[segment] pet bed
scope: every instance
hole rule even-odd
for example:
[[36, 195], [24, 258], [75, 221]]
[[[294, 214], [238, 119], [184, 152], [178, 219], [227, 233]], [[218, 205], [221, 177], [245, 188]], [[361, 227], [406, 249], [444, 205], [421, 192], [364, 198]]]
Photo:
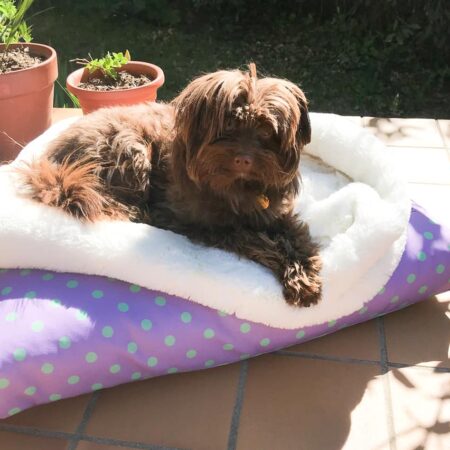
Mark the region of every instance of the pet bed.
[[[324, 291], [322, 302], [310, 308], [292, 308], [284, 302], [280, 286], [271, 273], [257, 264], [219, 250], [194, 245], [182, 236], [141, 224], [118, 222], [83, 224], [57, 210], [31, 201], [21, 196], [10, 165], [0, 168], [0, 340], [0, 417], [7, 417], [32, 406], [135, 380], [222, 365], [305, 341], [401, 308], [449, 288], [450, 229], [430, 219], [424, 210], [410, 202], [404, 182], [390, 161], [388, 150], [373, 136], [340, 116], [325, 114], [311, 114], [313, 137], [302, 161], [302, 191], [297, 200], [296, 209], [309, 224], [312, 234], [322, 246]], [[13, 165], [38, 156], [48, 141], [71, 123], [72, 118], [54, 126], [24, 149]]]

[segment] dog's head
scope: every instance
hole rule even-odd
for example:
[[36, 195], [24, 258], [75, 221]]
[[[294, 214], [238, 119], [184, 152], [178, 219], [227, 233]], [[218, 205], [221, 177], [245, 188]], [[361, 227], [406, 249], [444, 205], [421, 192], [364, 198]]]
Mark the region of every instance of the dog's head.
[[248, 73], [239, 70], [229, 71], [220, 71], [202, 76], [191, 82], [174, 101], [176, 109], [176, 132], [181, 144], [175, 149], [174, 164], [183, 165], [187, 175], [199, 188], [210, 189], [220, 196], [236, 199], [243, 194], [262, 194], [269, 189], [282, 189], [296, 181], [301, 151], [305, 144], [310, 142], [311, 132], [305, 95], [296, 85], [283, 79], [269, 78], [257, 79], [255, 67], [252, 63]]

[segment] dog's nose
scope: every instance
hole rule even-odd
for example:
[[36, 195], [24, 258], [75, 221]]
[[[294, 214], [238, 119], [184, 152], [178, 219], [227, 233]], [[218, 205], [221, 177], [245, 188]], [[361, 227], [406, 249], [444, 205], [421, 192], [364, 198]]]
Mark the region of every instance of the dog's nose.
[[253, 164], [253, 160], [252, 156], [248, 155], [236, 155], [233, 161], [233, 167], [236, 172], [249, 172], [252, 168]]

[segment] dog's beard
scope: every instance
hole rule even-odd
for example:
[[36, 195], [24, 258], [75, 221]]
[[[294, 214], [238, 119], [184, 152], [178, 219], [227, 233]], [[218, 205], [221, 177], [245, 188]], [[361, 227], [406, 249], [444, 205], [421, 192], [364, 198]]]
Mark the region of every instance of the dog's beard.
[[233, 167], [233, 159], [237, 154], [236, 148], [243, 148], [238, 140], [235, 149], [229, 142], [225, 145], [217, 144], [207, 145], [199, 151], [191, 162], [189, 173], [199, 189], [226, 202], [235, 213], [248, 213], [262, 209], [260, 199], [269, 192], [279, 191], [292, 181], [292, 174], [288, 174], [281, 166], [281, 162], [276, 149], [259, 148], [255, 145], [251, 146], [247, 152], [253, 159], [252, 169], [240, 171]]

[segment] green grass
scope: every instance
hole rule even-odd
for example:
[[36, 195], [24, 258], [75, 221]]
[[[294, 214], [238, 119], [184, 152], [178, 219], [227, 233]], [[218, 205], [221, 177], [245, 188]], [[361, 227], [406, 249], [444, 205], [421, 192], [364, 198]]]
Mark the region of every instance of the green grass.
[[[310, 101], [310, 110], [350, 115], [360, 115], [449, 118], [448, 91], [449, 67], [415, 59], [415, 52], [406, 45], [401, 48], [390, 47], [380, 40], [350, 33], [339, 20], [317, 23], [309, 18], [264, 30], [227, 24], [215, 26], [189, 26], [183, 23], [175, 28], [151, 25], [138, 19], [102, 20], [76, 12], [64, 12], [56, 7], [33, 19], [34, 41], [49, 44], [57, 50], [59, 59], [59, 82], [64, 87], [67, 73], [79, 67], [69, 59], [101, 56], [108, 51], [130, 51], [132, 59], [153, 62], [165, 71], [166, 82], [158, 92], [160, 100], [169, 101], [196, 75], [221, 68], [243, 68], [249, 61], [255, 61], [260, 73], [289, 79], [299, 84], [305, 91]], [[55, 106], [73, 106], [69, 97], [57, 85]]]

